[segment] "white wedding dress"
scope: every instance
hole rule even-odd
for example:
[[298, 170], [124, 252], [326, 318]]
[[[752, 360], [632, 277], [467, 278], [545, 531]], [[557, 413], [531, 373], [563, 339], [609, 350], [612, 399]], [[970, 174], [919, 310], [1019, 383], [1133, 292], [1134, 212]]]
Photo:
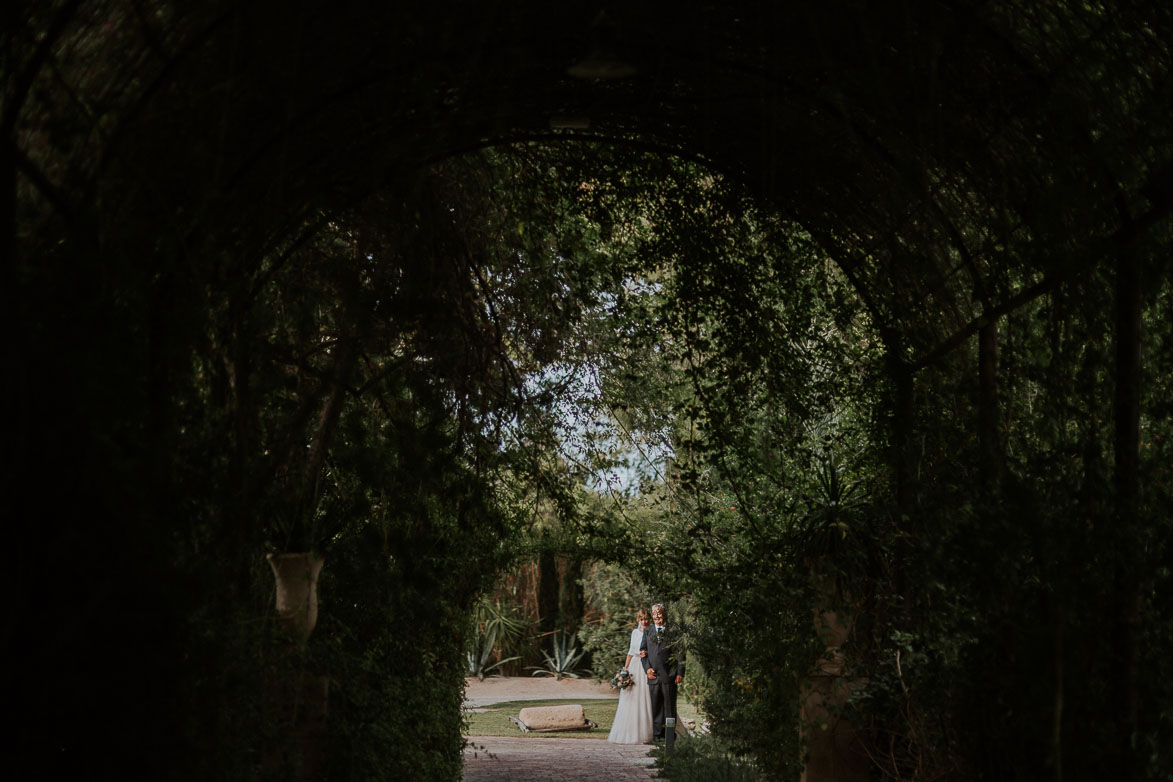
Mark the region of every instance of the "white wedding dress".
[[651, 740], [653, 731], [651, 703], [647, 678], [639, 655], [643, 632], [642, 627], [637, 625], [631, 634], [628, 654], [633, 655], [628, 669], [635, 681], [633, 685], [620, 691], [618, 705], [613, 724], [608, 737], [609, 742], [620, 744], [642, 744]]

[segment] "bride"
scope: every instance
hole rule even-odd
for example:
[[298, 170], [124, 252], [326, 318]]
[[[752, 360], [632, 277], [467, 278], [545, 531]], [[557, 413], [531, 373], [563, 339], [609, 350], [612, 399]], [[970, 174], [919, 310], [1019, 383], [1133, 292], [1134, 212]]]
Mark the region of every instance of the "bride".
[[640, 648], [644, 630], [651, 621], [647, 609], [640, 608], [637, 614], [637, 623], [631, 633], [625, 668], [631, 674], [634, 684], [620, 690], [618, 706], [608, 738], [609, 742], [621, 744], [641, 744], [651, 740], [653, 730], [651, 705], [647, 678], [642, 666], [641, 658], [646, 656], [646, 651], [641, 652]]

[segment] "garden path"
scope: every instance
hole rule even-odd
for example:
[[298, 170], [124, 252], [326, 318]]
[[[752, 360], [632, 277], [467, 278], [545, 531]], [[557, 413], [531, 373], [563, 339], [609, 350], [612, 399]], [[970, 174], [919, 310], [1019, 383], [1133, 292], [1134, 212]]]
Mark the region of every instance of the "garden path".
[[644, 745], [616, 745], [600, 739], [516, 737], [478, 737], [471, 739], [473, 745], [465, 748], [463, 782], [611, 782], [645, 782], [656, 778], [650, 767], [653, 761], [648, 755], [651, 747]]
[[[594, 782], [598, 781], [639, 782], [655, 779], [648, 753], [652, 747], [644, 745], [616, 745], [602, 740], [521, 735], [514, 737], [474, 737], [465, 749], [463, 782]], [[473, 677], [467, 681], [465, 708], [473, 708], [507, 700], [616, 698], [607, 685], [585, 680], [509, 677], [479, 681]]]

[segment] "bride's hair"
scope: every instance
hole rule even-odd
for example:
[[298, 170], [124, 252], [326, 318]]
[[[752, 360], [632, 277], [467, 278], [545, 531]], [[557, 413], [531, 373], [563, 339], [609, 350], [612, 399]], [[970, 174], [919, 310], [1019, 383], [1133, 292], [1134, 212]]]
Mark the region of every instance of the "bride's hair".
[[650, 621], [650, 612], [645, 608], [640, 607], [637, 611], [637, 622], [644, 620]]

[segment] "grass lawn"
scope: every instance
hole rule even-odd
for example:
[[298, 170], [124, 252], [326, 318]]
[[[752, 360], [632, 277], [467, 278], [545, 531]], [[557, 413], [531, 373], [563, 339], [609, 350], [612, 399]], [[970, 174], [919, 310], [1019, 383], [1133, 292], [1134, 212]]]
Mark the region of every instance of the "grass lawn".
[[[464, 734], [468, 736], [521, 736], [538, 739], [547, 737], [607, 739], [618, 703], [616, 699], [554, 699], [509, 701], [486, 706], [484, 712], [472, 712], [464, 714], [468, 724]], [[587, 719], [598, 723], [596, 728], [587, 730], [540, 733], [536, 732], [524, 733], [507, 718], [511, 716], [517, 717], [522, 707], [564, 705], [567, 704], [581, 704]], [[697, 719], [697, 711], [683, 699], [679, 697], [677, 706], [679, 719]]]

